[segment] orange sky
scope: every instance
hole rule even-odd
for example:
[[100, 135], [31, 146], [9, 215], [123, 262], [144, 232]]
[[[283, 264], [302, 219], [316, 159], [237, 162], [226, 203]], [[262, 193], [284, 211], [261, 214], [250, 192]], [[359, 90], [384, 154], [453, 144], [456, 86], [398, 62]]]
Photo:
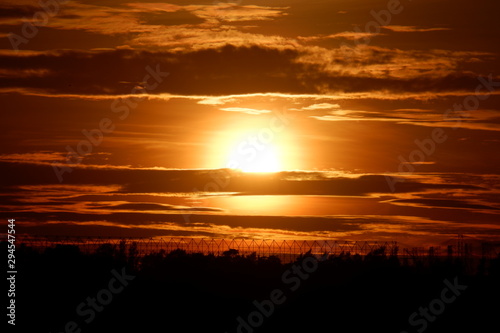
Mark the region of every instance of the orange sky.
[[[222, 237], [332, 238], [370, 240], [397, 240], [414, 244], [441, 243], [462, 232], [472, 239], [499, 241], [500, 89], [498, 3], [493, 1], [370, 0], [302, 1], [176, 1], [166, 2], [84, 1], [52, 2], [44, 8], [36, 1], [1, 1], [0, 6], [0, 131], [0, 167], [4, 176], [1, 197], [3, 219], [16, 217], [25, 232], [44, 234], [157, 235], [178, 235]], [[208, 171], [227, 168], [249, 171], [283, 171], [272, 175], [254, 175], [231, 171]]]

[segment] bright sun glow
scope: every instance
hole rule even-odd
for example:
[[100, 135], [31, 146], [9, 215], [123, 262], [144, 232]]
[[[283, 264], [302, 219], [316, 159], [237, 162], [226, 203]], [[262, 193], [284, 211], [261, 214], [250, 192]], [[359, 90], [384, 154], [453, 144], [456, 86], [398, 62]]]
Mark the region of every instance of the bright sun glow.
[[278, 142], [273, 133], [264, 133], [264, 130], [241, 130], [235, 132], [233, 137], [227, 142], [228, 146], [226, 152], [226, 160], [225, 167], [240, 170], [244, 172], [277, 172], [282, 170], [281, 160], [280, 156], [282, 152], [278, 148]]
[[248, 117], [244, 123], [232, 123], [223, 131], [217, 135], [214, 135], [207, 143], [207, 147], [211, 148], [203, 155], [206, 160], [205, 164], [207, 168], [226, 168], [238, 170], [245, 172], [257, 172], [264, 173], [279, 172], [300, 166], [301, 160], [301, 156], [298, 143], [291, 134], [292, 132], [287, 128], [278, 126], [279, 122], [273, 122], [273, 117], [269, 118], [259, 117]]
[[245, 172], [276, 172], [281, 171], [281, 165], [278, 152], [275, 146], [269, 143], [255, 141], [251, 140], [243, 140], [229, 152], [227, 167], [241, 170]]

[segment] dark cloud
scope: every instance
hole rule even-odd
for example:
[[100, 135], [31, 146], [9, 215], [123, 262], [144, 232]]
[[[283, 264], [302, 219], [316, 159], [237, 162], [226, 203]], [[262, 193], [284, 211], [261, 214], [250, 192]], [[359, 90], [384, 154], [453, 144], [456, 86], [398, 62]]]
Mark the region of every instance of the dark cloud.
[[127, 210], [150, 211], [200, 211], [219, 212], [223, 211], [222, 209], [203, 207], [183, 207], [163, 204], [143, 203], [125, 203], [127, 204], [110, 205], [96, 204], [90, 208], [98, 209], [115, 210]]
[[[372, 193], [393, 193], [385, 175], [365, 175], [355, 178], [325, 178], [320, 175], [315, 176], [313, 180], [309, 173], [302, 179], [300, 173], [288, 172], [282, 172], [274, 174], [252, 174], [236, 172], [228, 169], [214, 170], [152, 170], [130, 169], [95, 169], [74, 167], [72, 172], [64, 174], [64, 185], [82, 184], [119, 185], [123, 188], [116, 193], [188, 193], [201, 192], [216, 193], [235, 192], [244, 195], [327, 195], [360, 196]], [[4, 174], [13, 175], [4, 181], [4, 186], [58, 184], [57, 178], [51, 166], [11, 163], [0, 163], [0, 171]], [[422, 183], [417, 180], [402, 179], [396, 188], [396, 193], [404, 193], [438, 189], [449, 190], [453, 189], [476, 190], [484, 189], [478, 186], [454, 184]]]
[[405, 239], [410, 235], [414, 237], [439, 237], [443, 239], [453, 237], [458, 233], [465, 233], [479, 237], [487, 237], [498, 238], [500, 231], [492, 225], [486, 226], [435, 221], [431, 223], [415, 217], [367, 216], [330, 216], [326, 217], [310, 216], [257, 216], [213, 215], [192, 214], [186, 219], [186, 215], [174, 214], [152, 214], [144, 212], [128, 213], [83, 214], [68, 212], [39, 213], [32, 212], [0, 212], [2, 218], [14, 218], [20, 222], [16, 229], [23, 233], [46, 235], [117, 237], [152, 237], [156, 236], [213, 237], [233, 238], [236, 231], [242, 237], [262, 237], [263, 233], [273, 233], [274, 237], [287, 235], [297, 239], [297, 235], [323, 237], [331, 239], [356, 239], [357, 234], [364, 241], [388, 239], [392, 241], [396, 239]]
[[[459, 233], [467, 233], [481, 238], [498, 237], [499, 230], [493, 222], [493, 206], [475, 202], [474, 191], [486, 199], [490, 179], [477, 176], [427, 179], [408, 178], [398, 184], [397, 191], [392, 194], [384, 175], [366, 175], [345, 177], [327, 172], [284, 172], [273, 174], [249, 174], [226, 170], [159, 170], [116, 168], [76, 168], [59, 184], [50, 166], [15, 162], [2, 162], [0, 172], [6, 175], [2, 188], [2, 218], [15, 218], [19, 223], [19, 232], [26, 232], [30, 234], [131, 237], [173, 236], [228, 237], [236, 233], [245, 237], [261, 237], [265, 234], [275, 237], [319, 237], [373, 240], [405, 238], [411, 233], [415, 237], [436, 237], [441, 240]], [[304, 196], [322, 196], [351, 197], [369, 204], [379, 202], [373, 211], [360, 210], [359, 214], [305, 216], [301, 215], [281, 216], [235, 214], [216, 207], [196, 207], [189, 204], [192, 199], [198, 201], [220, 195], [227, 196], [255, 195]], [[450, 208], [465, 208], [461, 214], [448, 221]], [[466, 197], [452, 198], [454, 192], [470, 194]], [[492, 191], [489, 196], [494, 203], [495, 195]], [[470, 225], [472, 217], [478, 223]], [[467, 184], [471, 182], [479, 186]]]
[[497, 207], [480, 204], [469, 203], [465, 200], [436, 199], [399, 199], [391, 201], [395, 203], [410, 204], [415, 204], [419, 205], [423, 207], [434, 207], [453, 208], [457, 208], [479, 210], [500, 210], [500, 208]]
[[180, 10], [175, 12], [164, 12], [146, 13], [142, 14], [140, 18], [145, 24], [154, 25], [164, 25], [168, 26], [175, 25], [196, 24], [200, 24], [204, 22], [204, 19], [200, 18], [192, 13], [188, 11], [184, 10]]
[[[471, 74], [458, 72], [450, 74], [448, 69], [432, 72], [434, 61], [439, 62], [439, 54], [432, 55], [417, 77], [412, 72], [396, 77], [390, 73], [384, 74], [384, 67], [401, 67], [401, 74], [406, 71], [404, 62], [421, 55], [411, 53], [399, 58], [390, 50], [375, 48], [354, 59], [345, 60], [337, 51], [334, 59], [327, 62], [317, 60], [317, 55], [308, 55], [298, 49], [261, 47], [257, 46], [241, 47], [227, 45], [223, 47], [186, 52], [162, 52], [123, 50], [83, 52], [77, 51], [58, 51], [30, 54], [0, 54], [0, 69], [11, 73], [0, 78], [0, 87], [7, 89], [30, 89], [52, 94], [99, 95], [129, 94], [135, 86], [144, 86], [143, 78], [148, 74], [146, 67], [157, 68], [170, 74], [151, 94], [166, 93], [184, 95], [221, 95], [272, 92], [298, 94], [316, 94], [340, 92], [354, 93], [361, 92], [413, 93], [471, 91], [478, 85], [477, 77]], [[342, 72], [336, 67], [343, 67]]]
[[16, 6], [8, 6], [0, 4], [0, 18], [15, 18], [32, 17], [34, 13], [38, 12], [40, 9], [33, 6], [24, 5]]

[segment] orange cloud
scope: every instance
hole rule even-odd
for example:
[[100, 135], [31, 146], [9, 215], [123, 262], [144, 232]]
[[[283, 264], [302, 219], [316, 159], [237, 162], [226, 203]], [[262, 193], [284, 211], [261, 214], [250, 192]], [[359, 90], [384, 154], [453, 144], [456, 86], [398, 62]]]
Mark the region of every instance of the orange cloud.
[[388, 26], [384, 26], [381, 28], [395, 32], [425, 32], [438, 31], [442, 31], [453, 30], [449, 28], [419, 28], [415, 26], [392, 25], [391, 25], [386, 25]]
[[382, 35], [379, 33], [360, 32], [348, 31], [344, 31], [346, 32], [342, 32], [328, 35], [308, 36], [298, 36], [297, 38], [300, 40], [307, 42], [322, 40], [329, 39], [337, 39], [341, 38], [351, 40], [358, 40], [366, 38], [371, 38], [378, 35]]
[[235, 112], [239, 112], [254, 115], [256, 115], [268, 113], [272, 112], [269, 110], [260, 110], [248, 108], [232, 107], [228, 108], [222, 108], [219, 110], [226, 111]]

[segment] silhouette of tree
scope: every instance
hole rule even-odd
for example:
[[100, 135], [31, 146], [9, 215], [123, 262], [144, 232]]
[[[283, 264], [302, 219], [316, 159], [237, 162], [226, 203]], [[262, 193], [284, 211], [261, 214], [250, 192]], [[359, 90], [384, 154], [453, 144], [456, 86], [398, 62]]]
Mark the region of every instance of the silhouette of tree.
[[235, 257], [239, 255], [239, 250], [234, 249], [230, 249], [228, 250], [223, 252], [223, 256], [228, 257], [234, 258]]
[[[315, 272], [305, 272], [299, 259], [294, 262], [284, 263], [276, 256], [257, 256], [257, 252], [244, 256], [235, 249], [225, 250], [221, 256], [188, 252], [182, 249], [176, 249], [168, 253], [163, 250], [140, 256], [136, 244], [121, 243], [116, 245], [103, 243], [94, 253], [84, 253], [75, 245], [61, 245], [39, 251], [27, 246], [19, 246], [16, 252], [23, 274], [18, 275], [16, 297], [19, 313], [30, 314], [30, 320], [19, 321], [20, 331], [63, 331], [65, 323], [75, 318], [75, 308], [89, 298], [103, 297], [103, 288], [108, 288], [113, 269], [120, 273], [125, 264], [127, 273], [136, 276], [127, 287], [97, 314], [96, 320], [86, 326], [81, 326], [82, 330], [96, 333], [114, 331], [152, 331], [164, 324], [178, 326], [189, 332], [236, 332], [237, 317], [248, 318], [248, 314], [257, 311], [253, 300], [266, 305], [272, 291], [281, 290], [286, 300], [285, 304], [275, 306], [274, 313], [259, 327], [258, 332], [313, 332], [323, 330], [326, 324], [334, 328], [347, 327], [354, 332], [362, 332], [371, 330], [399, 332], [408, 328], [408, 316], [440, 295], [444, 280], [453, 281], [456, 276], [460, 284], [469, 286], [451, 307], [446, 306], [446, 314], [429, 325], [428, 332], [482, 332], [495, 322], [499, 307], [487, 300], [500, 298], [500, 254], [492, 258], [485, 256], [474, 261], [477, 271], [463, 264], [468, 258], [457, 257], [450, 261], [447, 256], [415, 256], [405, 264], [404, 258], [386, 254], [388, 249], [378, 248], [364, 256], [342, 252], [317, 262], [318, 268]], [[299, 258], [313, 257], [312, 251], [308, 251]], [[1, 242], [1, 249], [7, 251], [7, 242]], [[291, 286], [298, 286], [296, 291], [291, 290]]]

